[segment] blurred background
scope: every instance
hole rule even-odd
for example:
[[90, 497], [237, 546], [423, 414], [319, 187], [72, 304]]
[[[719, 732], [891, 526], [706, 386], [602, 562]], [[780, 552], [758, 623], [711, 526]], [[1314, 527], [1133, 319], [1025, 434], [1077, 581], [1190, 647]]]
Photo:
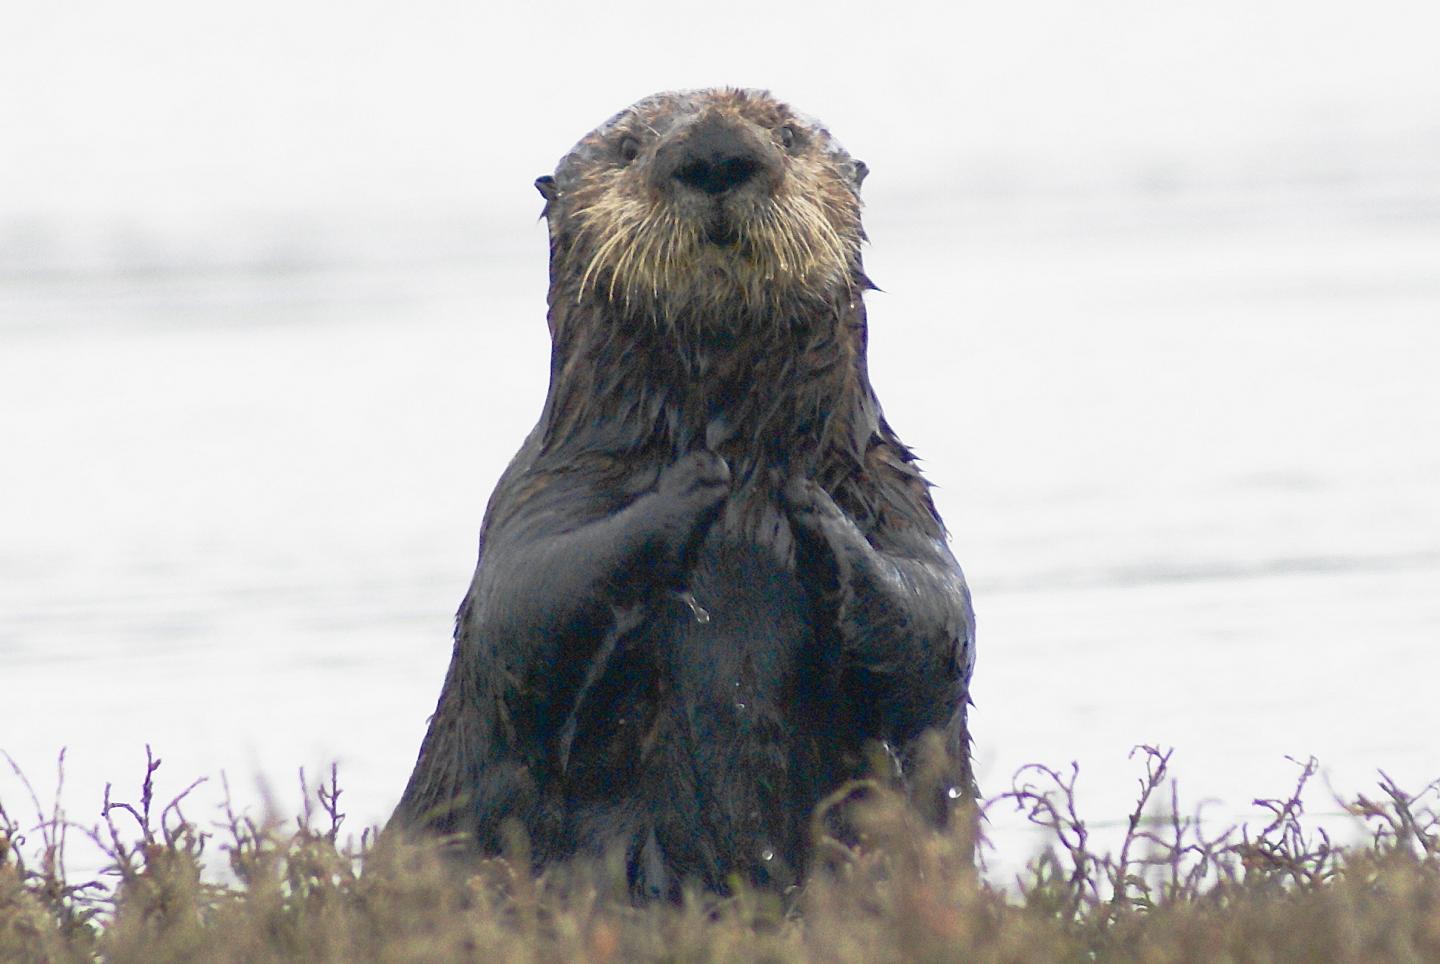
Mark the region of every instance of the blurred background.
[[[452, 615], [470, 579], [485, 500], [539, 411], [547, 370], [545, 235], [531, 181], [604, 118], [653, 90], [714, 85], [763, 86], [826, 124], [874, 172], [866, 183], [872, 376], [891, 423], [922, 457], [974, 590], [980, 628], [973, 725], [983, 789], [998, 794], [1021, 763], [1081, 764], [1081, 802], [1098, 826], [1123, 817], [1134, 789], [1133, 744], [1174, 745], [1183, 798], [1225, 823], [1292, 782], [1291, 756], [1317, 755], [1337, 792], [1367, 788], [1379, 767], [1413, 789], [1439, 775], [1440, 573], [1440, 7], [1421, 1], [1269, 0], [878, 4], [740, 3], [704, 11], [656, 3], [515, 5], [254, 0], [240, 4], [10, 0], [0, 17], [0, 740], [48, 802], [56, 753], [68, 746], [65, 804], [73, 820], [94, 822], [106, 781], [123, 800], [137, 794], [147, 742], [164, 758], [157, 796], [209, 775], [188, 812], [203, 818], [225, 772], [239, 805], [294, 807], [297, 769], [338, 761], [352, 828], [384, 820], [404, 786], [449, 656]], [[994, 812], [1000, 867], [1025, 856], [1020, 818]], [[15, 774], [0, 766], [0, 801], [22, 811]]]

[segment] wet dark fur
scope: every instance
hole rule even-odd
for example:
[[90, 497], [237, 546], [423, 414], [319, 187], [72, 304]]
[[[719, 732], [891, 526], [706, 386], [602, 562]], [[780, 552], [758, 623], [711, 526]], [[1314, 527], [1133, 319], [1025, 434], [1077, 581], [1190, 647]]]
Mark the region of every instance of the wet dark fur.
[[[863, 170], [820, 127], [758, 92], [718, 91], [656, 96], [622, 113], [582, 141], [541, 186], [551, 230], [551, 387], [539, 422], [498, 484], [482, 529], [480, 564], [458, 617], [454, 655], [413, 775], [393, 820], [400, 826], [458, 834], [483, 853], [497, 850], [507, 820], [527, 831], [537, 863], [578, 853], [622, 853], [637, 893], [673, 895], [685, 879], [723, 890], [731, 875], [780, 887], [795, 881], [806, 865], [808, 819], [817, 800], [856, 773], [867, 747], [885, 744], [905, 766], [926, 730], [939, 729], [951, 756], [950, 776], [926, 804], [940, 820], [954, 791], [973, 795], [965, 711], [974, 644], [969, 595], [914, 459], [886, 424], [867, 378], [858, 189]], [[654, 167], [708, 115], [753, 139], [769, 179], [713, 201], [672, 194]], [[601, 264], [602, 217], [621, 216], [681, 234], [615, 241], [638, 246]], [[693, 223], [662, 204], [721, 212], [723, 243], [688, 233]], [[802, 252], [818, 216], [841, 244], [810, 243], [815, 259], [769, 257], [777, 244]], [[810, 206], [787, 222], [784, 204], [803, 190]]]

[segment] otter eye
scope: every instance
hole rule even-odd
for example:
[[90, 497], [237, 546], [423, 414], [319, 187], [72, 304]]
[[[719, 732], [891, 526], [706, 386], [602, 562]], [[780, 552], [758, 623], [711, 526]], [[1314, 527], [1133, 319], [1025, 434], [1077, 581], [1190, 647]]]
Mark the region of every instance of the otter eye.
[[620, 140], [617, 147], [618, 156], [626, 163], [633, 161], [638, 155], [640, 151], [640, 142], [636, 137], [628, 135]]
[[791, 125], [785, 125], [780, 128], [777, 133], [781, 144], [783, 148], [788, 149], [792, 147], [796, 141], [796, 131]]

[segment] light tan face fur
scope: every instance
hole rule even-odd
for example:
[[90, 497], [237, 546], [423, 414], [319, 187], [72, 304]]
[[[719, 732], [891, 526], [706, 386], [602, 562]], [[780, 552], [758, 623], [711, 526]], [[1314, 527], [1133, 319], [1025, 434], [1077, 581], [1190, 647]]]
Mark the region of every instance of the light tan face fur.
[[[655, 95], [629, 108], [583, 139], [561, 163], [553, 180], [537, 182], [547, 197], [552, 253], [552, 297], [604, 303], [626, 311], [670, 320], [783, 311], [787, 303], [825, 301], [850, 297], [860, 278], [859, 246], [863, 238], [858, 189], [866, 168], [846, 154], [823, 128], [759, 91], [719, 90]], [[701, 132], [720, 130], [761, 167], [740, 186], [708, 192], [679, 181], [674, 160], [700, 142]]]

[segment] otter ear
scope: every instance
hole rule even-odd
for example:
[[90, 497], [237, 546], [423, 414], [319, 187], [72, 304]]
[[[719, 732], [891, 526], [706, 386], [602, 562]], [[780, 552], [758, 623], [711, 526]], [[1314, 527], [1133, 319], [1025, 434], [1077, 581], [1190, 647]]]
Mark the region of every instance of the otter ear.
[[853, 175], [855, 184], [858, 189], [861, 186], [868, 175], [869, 169], [865, 162], [858, 159], [853, 159]]
[[552, 205], [557, 197], [559, 192], [554, 178], [549, 175], [542, 175], [535, 180], [534, 185], [546, 202], [540, 216], [542, 218], [548, 218]]

